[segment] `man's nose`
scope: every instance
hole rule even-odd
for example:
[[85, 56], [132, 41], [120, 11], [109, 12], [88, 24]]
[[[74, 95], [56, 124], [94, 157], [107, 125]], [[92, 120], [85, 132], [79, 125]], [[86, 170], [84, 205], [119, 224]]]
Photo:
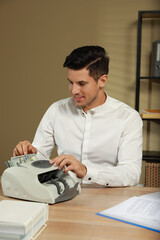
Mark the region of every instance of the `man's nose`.
[[74, 84], [72, 86], [71, 92], [73, 95], [78, 94], [80, 90], [78, 85]]

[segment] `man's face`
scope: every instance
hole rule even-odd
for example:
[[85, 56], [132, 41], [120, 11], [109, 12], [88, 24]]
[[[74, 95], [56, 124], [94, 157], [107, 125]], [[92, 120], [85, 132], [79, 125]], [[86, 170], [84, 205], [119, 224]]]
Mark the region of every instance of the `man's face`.
[[76, 105], [76, 106], [81, 107], [82, 107], [85, 112], [86, 112], [91, 109], [102, 104], [104, 101], [104, 93], [103, 88], [104, 84], [100, 78], [97, 82], [96, 82], [93, 77], [89, 76], [89, 71], [85, 68], [84, 68], [80, 70], [76, 70], [68, 69], [68, 73], [69, 89]]

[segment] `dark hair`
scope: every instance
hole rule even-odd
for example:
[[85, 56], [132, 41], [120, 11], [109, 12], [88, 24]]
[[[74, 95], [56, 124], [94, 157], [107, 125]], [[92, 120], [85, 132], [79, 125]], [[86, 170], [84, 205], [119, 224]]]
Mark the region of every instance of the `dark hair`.
[[108, 74], [109, 70], [109, 57], [104, 48], [103, 48], [99, 46], [82, 46], [84, 47], [80, 47], [72, 51], [70, 55], [66, 57], [66, 59], [63, 65], [63, 67], [67, 67], [74, 70], [79, 70], [85, 68], [88, 70], [89, 70], [89, 75], [95, 79], [97, 81], [102, 75], [107, 74]]

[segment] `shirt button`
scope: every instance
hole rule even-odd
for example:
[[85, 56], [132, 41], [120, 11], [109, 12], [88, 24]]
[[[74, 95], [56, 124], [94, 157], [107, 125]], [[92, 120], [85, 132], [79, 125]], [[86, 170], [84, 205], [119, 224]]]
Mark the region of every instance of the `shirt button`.
[[82, 116], [85, 116], [85, 113], [83, 112], [81, 112]]
[[90, 176], [88, 179], [89, 180], [91, 180]]

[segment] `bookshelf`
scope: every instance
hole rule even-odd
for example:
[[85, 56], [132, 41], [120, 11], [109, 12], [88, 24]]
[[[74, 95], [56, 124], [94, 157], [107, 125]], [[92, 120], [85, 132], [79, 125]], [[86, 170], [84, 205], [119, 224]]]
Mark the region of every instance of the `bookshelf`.
[[[155, 10], [157, 11], [139, 11], [138, 14], [138, 22], [137, 43], [137, 55], [136, 76], [136, 87], [135, 104], [135, 108], [139, 113], [140, 100], [141, 88], [140, 90], [141, 81], [149, 81], [149, 83], [155, 82], [160, 84], [160, 76], [150, 76], [152, 75], [145, 76], [141, 75], [141, 62], [142, 42], [142, 22], [147, 20], [148, 19], [160, 20], [160, 10]], [[146, 185], [147, 186], [151, 186], [147, 183], [152, 182], [152, 186], [155, 187], [160, 187], [160, 181], [156, 179], [155, 181], [152, 179], [156, 178], [160, 179], [160, 150], [158, 151], [143, 151], [143, 159], [146, 163], [146, 172], [149, 168], [149, 174], [153, 181], [147, 180]], [[141, 116], [143, 121], [153, 121], [159, 125], [160, 125], [160, 109], [156, 109], [156, 113], [151, 109], [149, 109], [140, 114]], [[148, 178], [148, 173], [147, 171], [146, 174], [146, 178]], [[156, 170], [156, 177], [155, 174], [155, 168]], [[156, 182], [156, 184], [153, 183]]]
[[[138, 26], [137, 43], [137, 57], [136, 74], [136, 93], [135, 104], [135, 108], [138, 112], [139, 111], [140, 97], [140, 84], [141, 80], [152, 80], [160, 83], [160, 75], [159, 77], [151, 76], [141, 76], [141, 57], [142, 39], [142, 19], [152, 18], [159, 19], [160, 19], [160, 10], [158, 11], [139, 11], [138, 14]], [[160, 120], [160, 117], [159, 118]]]

